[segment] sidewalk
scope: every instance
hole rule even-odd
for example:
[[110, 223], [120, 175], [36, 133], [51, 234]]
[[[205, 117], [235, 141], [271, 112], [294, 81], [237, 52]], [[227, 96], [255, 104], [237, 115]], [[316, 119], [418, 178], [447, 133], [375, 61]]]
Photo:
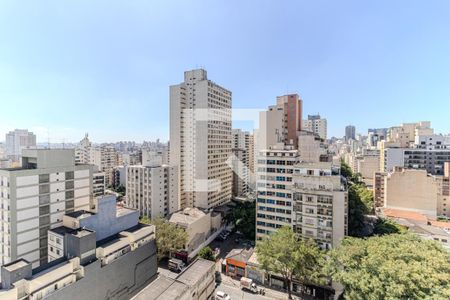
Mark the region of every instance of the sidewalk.
[[[284, 293], [270, 288], [265, 286], [259, 286], [261, 287], [265, 290], [265, 294], [264, 296], [271, 299], [282, 300], [286, 300], [289, 298], [288, 297], [287, 293]], [[222, 283], [223, 284], [235, 287], [240, 288], [240, 284], [238, 280], [232, 278], [222, 273], [221, 275]], [[298, 296], [292, 295], [292, 299], [297, 300], [302, 300]]]

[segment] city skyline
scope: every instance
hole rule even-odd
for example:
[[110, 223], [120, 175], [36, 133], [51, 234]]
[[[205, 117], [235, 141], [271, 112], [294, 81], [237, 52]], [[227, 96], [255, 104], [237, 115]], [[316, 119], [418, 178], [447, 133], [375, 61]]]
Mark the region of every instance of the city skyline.
[[[123, 5], [107, 2], [64, 4], [48, 1], [21, 7], [15, 3], [3, 3], [0, 12], [0, 31], [4, 44], [0, 49], [0, 97], [2, 104], [0, 123], [0, 141], [10, 129], [26, 128], [35, 133], [39, 143], [79, 142], [87, 131], [95, 142], [110, 142], [122, 140], [169, 140], [169, 85], [182, 80], [182, 71], [204, 67], [212, 78], [233, 92], [233, 108], [265, 109], [278, 96], [297, 92], [304, 101], [303, 117], [318, 113], [328, 120], [328, 136], [343, 137], [345, 125], [354, 124], [357, 132], [366, 133], [368, 128], [390, 127], [405, 122], [430, 120], [437, 132], [450, 133], [445, 114], [450, 108], [448, 80], [450, 42], [444, 35], [450, 24], [445, 14], [450, 4], [436, 1], [434, 6], [419, 2], [378, 3], [362, 6], [356, 2], [334, 3], [258, 2], [238, 3], [231, 7], [221, 2], [212, 7], [205, 2]], [[200, 34], [183, 34], [184, 27]]]

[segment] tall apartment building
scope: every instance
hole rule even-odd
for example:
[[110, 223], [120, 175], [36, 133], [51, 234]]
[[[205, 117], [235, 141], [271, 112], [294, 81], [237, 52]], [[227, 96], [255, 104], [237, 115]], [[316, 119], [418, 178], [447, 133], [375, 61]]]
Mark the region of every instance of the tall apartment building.
[[90, 140], [89, 141], [88, 133], [86, 133], [84, 138], [78, 144], [75, 149], [75, 163], [80, 164], [90, 164], [91, 162], [91, 157], [90, 159], [91, 154], [92, 144]]
[[[397, 167], [391, 172], [380, 172], [376, 174], [374, 181], [374, 195], [375, 207], [396, 209], [410, 211], [420, 213], [428, 216], [434, 218], [438, 216], [446, 217], [450, 216], [448, 205], [450, 205], [450, 195], [449, 182], [450, 178], [447, 174], [443, 176], [437, 175], [430, 175], [424, 170], [405, 169], [401, 167]], [[450, 163], [447, 161], [446, 165], [449, 169]]]
[[253, 188], [254, 187], [254, 183], [255, 161], [255, 139], [254, 134], [250, 134], [249, 139], [249, 152], [248, 156], [250, 176], [250, 180], [252, 184]]
[[289, 94], [291, 95], [279, 96], [277, 98], [277, 104], [269, 107], [267, 111], [260, 112], [260, 121], [257, 142], [257, 154], [261, 150], [267, 149], [271, 146], [281, 143], [294, 146], [296, 148], [298, 144], [297, 132], [302, 129], [302, 108], [303, 102], [297, 94]]
[[311, 238], [315, 240], [322, 249], [329, 249], [338, 245], [347, 233], [348, 205], [348, 193], [339, 173], [339, 169], [333, 168], [331, 162], [310, 163], [306, 162], [295, 164], [293, 176], [293, 227], [295, 232], [302, 238]]
[[152, 219], [159, 217], [167, 217], [179, 209], [179, 187], [178, 168], [165, 165], [153, 166], [147, 166], [137, 165], [135, 166], [127, 166], [126, 169], [127, 174], [126, 179], [126, 205], [131, 208], [139, 210], [141, 216], [146, 216]]
[[180, 186], [180, 202], [181, 208], [190, 207], [210, 208], [227, 203], [232, 197], [232, 171], [226, 162], [232, 154], [232, 138], [231, 119], [232, 95], [230, 91], [207, 79], [207, 72], [201, 69], [184, 72], [184, 82], [170, 87], [170, 166], [179, 166]]
[[268, 149], [260, 151], [257, 162], [257, 179], [256, 224], [256, 238], [259, 240], [283, 226], [292, 226], [293, 210], [293, 199], [292, 192], [293, 184], [292, 179], [294, 166], [298, 161], [298, 151], [291, 146], [286, 146], [280, 144]]
[[3, 242], [0, 248], [0, 263], [4, 264], [22, 258], [32, 263], [33, 268], [47, 262], [47, 230], [62, 225], [62, 217], [65, 213], [83, 209], [89, 209], [92, 192], [92, 170], [90, 165], [75, 165], [74, 149], [24, 149], [22, 153], [22, 166], [14, 169], [0, 169], [0, 192], [1, 214], [0, 238]]
[[324, 118], [320, 118], [322, 117], [318, 114], [316, 115], [308, 115], [308, 119], [304, 120], [303, 121], [303, 125], [302, 130], [312, 132], [316, 134], [325, 141], [327, 138], [327, 120]]
[[14, 162], [20, 162], [21, 155], [23, 149], [36, 148], [36, 136], [32, 133], [27, 130], [17, 129], [6, 134], [5, 142], [5, 146], [7, 158], [11, 159]]
[[252, 137], [249, 132], [243, 131], [240, 129], [232, 129], [233, 136], [232, 151], [233, 155], [232, 159], [233, 181], [233, 196], [239, 196], [244, 194], [248, 192], [250, 187], [250, 177], [252, 174], [250, 170], [250, 154], [253, 149], [250, 148], [251, 141]]
[[119, 158], [118, 153], [112, 145], [103, 145], [99, 147], [91, 148], [90, 155], [90, 163], [97, 166], [100, 172], [105, 172], [105, 186], [108, 187], [112, 186], [114, 179], [114, 169], [116, 166], [121, 165]]
[[345, 127], [345, 138], [347, 141], [351, 140], [355, 140], [356, 138], [356, 130], [355, 126], [351, 125], [349, 125]]

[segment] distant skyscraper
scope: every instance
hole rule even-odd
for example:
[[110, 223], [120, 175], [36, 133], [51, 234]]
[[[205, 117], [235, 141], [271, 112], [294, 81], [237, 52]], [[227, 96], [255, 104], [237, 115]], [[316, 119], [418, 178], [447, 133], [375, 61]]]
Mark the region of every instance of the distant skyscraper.
[[199, 69], [184, 72], [184, 82], [170, 87], [170, 166], [179, 166], [180, 186], [180, 208], [190, 207], [211, 208], [226, 203], [231, 199], [232, 179], [232, 171], [227, 162], [232, 153], [231, 109], [232, 102], [231, 92], [208, 79], [206, 70]]
[[351, 125], [347, 125], [345, 129], [345, 136], [346, 140], [350, 140], [351, 139], [355, 140], [356, 138], [356, 130], [355, 126]]
[[29, 148], [36, 147], [36, 137], [33, 133], [26, 130], [17, 129], [6, 134], [6, 142], [5, 144], [7, 157], [11, 159], [12, 161], [16, 162], [20, 161], [21, 154], [23, 149]]
[[303, 126], [302, 130], [308, 131], [312, 132], [316, 134], [321, 138], [325, 140], [326, 138], [327, 140], [327, 120], [323, 118], [318, 114], [316, 115], [308, 115], [308, 119], [303, 121]]

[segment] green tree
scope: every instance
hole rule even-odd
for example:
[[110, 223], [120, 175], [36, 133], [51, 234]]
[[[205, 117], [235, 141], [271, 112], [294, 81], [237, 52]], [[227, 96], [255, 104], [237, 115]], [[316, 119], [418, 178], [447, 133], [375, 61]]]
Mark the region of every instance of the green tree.
[[122, 185], [119, 185], [115, 190], [115, 192], [119, 193], [120, 195], [124, 196], [126, 192], [126, 188]]
[[407, 232], [407, 228], [396, 223], [395, 222], [388, 219], [380, 218], [375, 226], [374, 230], [374, 234], [377, 235], [393, 234], [400, 233], [405, 233]]
[[289, 298], [292, 299], [290, 283], [294, 277], [304, 283], [311, 282], [315, 282], [320, 276], [320, 263], [322, 254], [313, 241], [300, 241], [290, 227], [285, 226], [279, 229], [274, 233], [259, 242], [256, 249], [259, 261], [263, 269], [270, 273], [281, 274], [285, 282]]
[[365, 225], [364, 215], [373, 214], [374, 212], [374, 204], [373, 193], [369, 190], [367, 188], [364, 183], [360, 181], [360, 174], [354, 174], [348, 165], [341, 161], [341, 175], [347, 179], [348, 185], [348, 204], [349, 208], [348, 219], [348, 232], [350, 236], [354, 236], [361, 237], [363, 234], [366, 224]]
[[151, 220], [147, 217], [142, 217], [140, 221], [145, 224], [150, 224], [156, 226], [156, 240], [158, 261], [166, 257], [170, 257], [171, 253], [184, 249], [186, 243], [188, 238], [187, 234], [185, 230], [173, 224], [162, 218], [158, 218]]
[[256, 202], [234, 202], [235, 206], [232, 208], [231, 213], [227, 215], [226, 220], [234, 224], [236, 230], [240, 231], [248, 239], [253, 240], [255, 239], [256, 207]]
[[423, 240], [414, 235], [406, 234], [391, 234], [393, 235], [377, 236], [365, 239], [352, 238], [348, 237], [343, 240], [342, 244], [330, 252], [325, 270], [332, 279], [344, 285], [344, 297], [350, 299], [450, 299], [450, 255], [436, 242]]
[[214, 253], [212, 249], [208, 246], [206, 246], [199, 251], [198, 256], [201, 258], [212, 261], [215, 261]]

